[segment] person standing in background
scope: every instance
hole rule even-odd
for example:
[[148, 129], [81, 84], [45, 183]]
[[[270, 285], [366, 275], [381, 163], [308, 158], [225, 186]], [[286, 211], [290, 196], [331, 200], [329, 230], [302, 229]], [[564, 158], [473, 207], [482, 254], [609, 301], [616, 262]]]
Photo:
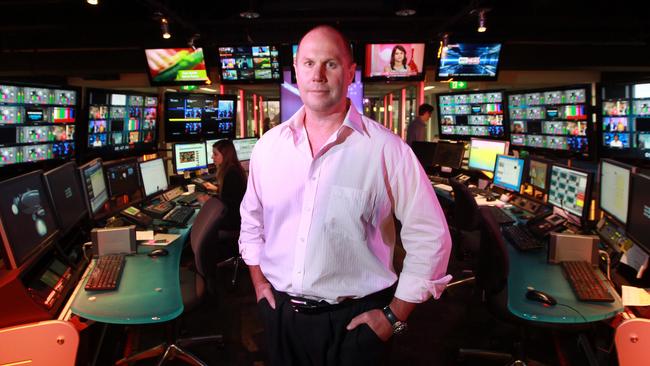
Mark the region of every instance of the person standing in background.
[[426, 124], [430, 119], [434, 109], [432, 105], [426, 103], [419, 106], [418, 111], [418, 116], [411, 121], [408, 126], [406, 138], [406, 142], [410, 147], [413, 141], [426, 141]]

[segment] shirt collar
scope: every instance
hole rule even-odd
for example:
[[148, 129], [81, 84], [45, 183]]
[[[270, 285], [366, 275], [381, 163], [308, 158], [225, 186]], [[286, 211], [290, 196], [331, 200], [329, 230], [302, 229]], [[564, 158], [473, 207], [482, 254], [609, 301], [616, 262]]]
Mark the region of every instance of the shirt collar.
[[[288, 131], [292, 135], [294, 142], [298, 142], [303, 135], [304, 129], [305, 109], [303, 104], [297, 112], [284, 123], [282, 125], [283, 132]], [[345, 126], [363, 135], [369, 135], [364, 125], [362, 116], [351, 102], [348, 99], [349, 106], [341, 127]], [[341, 134], [341, 129], [339, 129], [337, 134]]]

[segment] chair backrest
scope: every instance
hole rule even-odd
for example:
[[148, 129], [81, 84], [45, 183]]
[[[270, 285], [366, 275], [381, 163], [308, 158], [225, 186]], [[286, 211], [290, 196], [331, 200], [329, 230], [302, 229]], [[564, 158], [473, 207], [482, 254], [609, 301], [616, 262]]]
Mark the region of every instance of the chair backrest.
[[476, 284], [488, 295], [493, 295], [498, 293], [504, 289], [507, 285], [508, 274], [509, 270], [509, 259], [507, 249], [499, 225], [487, 207], [481, 207], [479, 210], [481, 239], [480, 244], [478, 266], [476, 273]]
[[220, 199], [213, 197], [204, 203], [199, 212], [192, 225], [190, 236], [191, 244], [195, 259], [196, 272], [205, 278], [210, 267], [215, 265], [218, 241], [219, 237], [220, 222], [225, 217], [226, 207]]
[[621, 366], [627, 366], [647, 364], [650, 359], [650, 319], [635, 318], [624, 321], [617, 327], [615, 335], [615, 343], [619, 364]]
[[474, 197], [465, 184], [459, 182], [455, 179], [451, 178], [449, 181], [454, 193], [454, 214], [453, 225], [456, 230], [464, 230], [468, 231], [477, 230], [479, 225], [479, 221], [478, 206]]
[[2, 350], [0, 354], [0, 365], [15, 365], [27, 363], [31, 365], [75, 365], [79, 341], [79, 335], [72, 323], [58, 320], [50, 320], [41, 322], [31, 323], [0, 329], [0, 343]]

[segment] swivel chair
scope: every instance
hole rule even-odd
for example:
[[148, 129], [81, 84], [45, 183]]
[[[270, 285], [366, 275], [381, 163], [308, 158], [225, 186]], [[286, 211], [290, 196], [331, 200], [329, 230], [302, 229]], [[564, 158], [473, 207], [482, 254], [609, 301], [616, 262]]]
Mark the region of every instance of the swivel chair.
[[650, 358], [650, 320], [639, 318], [634, 318], [623, 321], [617, 328], [615, 335], [615, 344], [618, 357], [618, 362], [620, 366], [629, 366], [645, 364]]
[[[449, 181], [454, 193], [454, 204], [453, 217], [450, 221], [450, 225], [453, 247], [453, 252], [456, 259], [460, 261], [467, 259], [465, 254], [471, 252], [470, 248], [474, 246], [470, 240], [476, 236], [470, 234], [477, 231], [479, 227], [479, 221], [478, 206], [474, 197], [468, 189], [467, 186], [450, 177]], [[450, 288], [465, 283], [473, 281], [475, 277], [471, 276], [451, 283], [446, 287]], [[470, 270], [465, 272], [471, 272], [473, 265], [470, 265]]]
[[224, 245], [226, 250], [230, 250], [232, 251], [227, 258], [216, 264], [218, 268], [228, 265], [233, 265], [233, 272], [231, 280], [231, 285], [234, 289], [237, 283], [237, 279], [240, 265], [244, 263], [242, 258], [238, 251], [238, 245], [239, 231], [223, 231], [219, 231], [220, 245]]
[[[508, 295], [507, 288], [508, 284], [509, 262], [508, 252], [499, 225], [487, 207], [482, 207], [478, 209], [480, 236], [479, 258], [475, 274], [476, 287], [481, 291], [481, 298], [490, 313], [499, 319], [517, 325], [521, 325], [525, 322], [515, 317], [508, 309]], [[514, 354], [503, 353], [485, 350], [469, 349], [459, 349], [459, 355], [461, 359], [470, 358], [481, 358], [506, 362], [510, 365], [517, 365], [524, 366], [530, 364], [542, 365], [535, 361], [525, 361], [523, 346], [523, 340], [516, 340], [514, 347]], [[523, 333], [523, 327], [519, 327], [521, 332]]]
[[[192, 225], [190, 235], [191, 245], [194, 255], [195, 269], [180, 268], [180, 283], [183, 300], [184, 310], [186, 312], [196, 308], [206, 299], [208, 294], [215, 294], [215, 265], [217, 252], [215, 245], [218, 240], [220, 222], [224, 216], [225, 206], [218, 198], [214, 197], [208, 200], [201, 208]], [[131, 362], [162, 355], [157, 364], [162, 366], [167, 360], [179, 359], [191, 365], [207, 365], [202, 361], [184, 348], [196, 344], [212, 342], [219, 344], [223, 341], [223, 335], [212, 335], [179, 339], [175, 337], [178, 327], [174, 324], [174, 338], [168, 340], [168, 342], [119, 360], [115, 365], [127, 364]]]

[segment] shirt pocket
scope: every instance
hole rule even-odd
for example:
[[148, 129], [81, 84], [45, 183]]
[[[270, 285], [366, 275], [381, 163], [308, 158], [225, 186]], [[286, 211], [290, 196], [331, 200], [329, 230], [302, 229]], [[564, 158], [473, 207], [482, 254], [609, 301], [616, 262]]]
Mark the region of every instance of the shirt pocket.
[[327, 206], [327, 210], [325, 218], [326, 227], [330, 233], [334, 233], [341, 237], [346, 237], [350, 239], [361, 239], [365, 240], [367, 235], [366, 231], [371, 220], [374, 204], [370, 192], [363, 190], [348, 187], [338, 186], [332, 186]]

